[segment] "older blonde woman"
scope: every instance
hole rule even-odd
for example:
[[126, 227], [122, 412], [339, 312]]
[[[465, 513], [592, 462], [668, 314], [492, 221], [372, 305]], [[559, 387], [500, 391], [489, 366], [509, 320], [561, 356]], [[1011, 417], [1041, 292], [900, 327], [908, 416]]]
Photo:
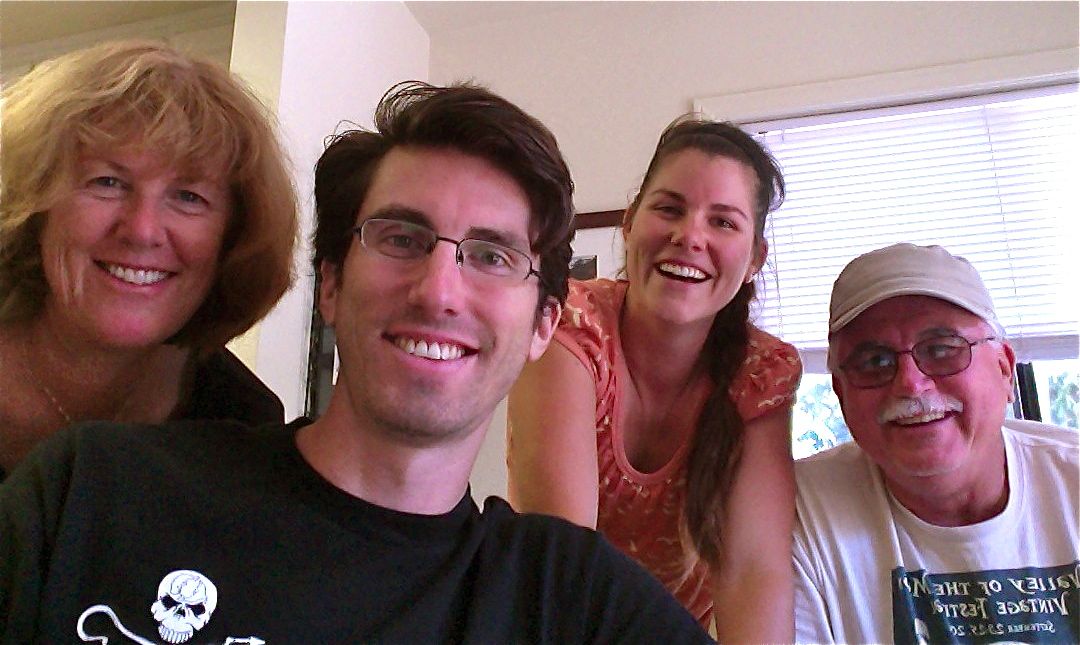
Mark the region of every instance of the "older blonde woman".
[[3, 91], [0, 188], [0, 479], [44, 437], [72, 422], [94, 418], [155, 423], [170, 418], [231, 418], [252, 423], [283, 420], [282, 403], [223, 346], [264, 316], [290, 285], [297, 226], [296, 199], [288, 168], [265, 108], [236, 79], [218, 66], [153, 42], [122, 42], [99, 45], [45, 62]]

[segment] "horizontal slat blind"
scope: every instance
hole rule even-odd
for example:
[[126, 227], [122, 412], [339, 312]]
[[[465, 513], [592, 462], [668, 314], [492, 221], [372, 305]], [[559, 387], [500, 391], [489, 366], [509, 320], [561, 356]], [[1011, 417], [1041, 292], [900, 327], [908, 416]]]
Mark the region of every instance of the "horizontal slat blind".
[[1065, 218], [1080, 218], [1075, 184], [1080, 181], [1080, 147], [1076, 85], [886, 109], [742, 126], [761, 139], [782, 165], [788, 189], [786, 203], [772, 216], [768, 232], [770, 255], [757, 323], [803, 350], [809, 371], [822, 371], [827, 338], [828, 303], [832, 283], [845, 264], [859, 254], [897, 242], [940, 245], [968, 259], [978, 269], [991, 292], [999, 317], [1023, 360], [1077, 357], [1076, 286], [1064, 286], [1077, 280], [1067, 272], [1069, 254], [1079, 253]]

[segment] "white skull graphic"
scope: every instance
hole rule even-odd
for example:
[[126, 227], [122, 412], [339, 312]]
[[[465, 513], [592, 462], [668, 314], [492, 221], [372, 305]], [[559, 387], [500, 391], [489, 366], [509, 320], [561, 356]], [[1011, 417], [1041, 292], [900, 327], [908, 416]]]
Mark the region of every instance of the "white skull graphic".
[[169, 643], [176, 644], [185, 642], [191, 638], [195, 632], [206, 625], [217, 604], [217, 590], [213, 582], [199, 572], [188, 570], [178, 570], [166, 575], [158, 587], [157, 599], [151, 606], [152, 615], [159, 623], [159, 633], [162, 639]]

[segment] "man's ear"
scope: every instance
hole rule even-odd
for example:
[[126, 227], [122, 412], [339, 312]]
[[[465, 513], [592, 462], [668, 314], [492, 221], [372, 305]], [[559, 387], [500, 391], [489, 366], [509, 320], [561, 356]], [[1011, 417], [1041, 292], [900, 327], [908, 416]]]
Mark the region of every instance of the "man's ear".
[[755, 246], [753, 257], [747, 271], [747, 273], [744, 277], [744, 283], [750, 283], [763, 266], [767, 257], [768, 247], [768, 243], [763, 237]]
[[831, 383], [833, 391], [842, 407], [843, 409], [843, 398], [842, 389], [840, 386], [838, 378], [835, 374], [831, 374]]
[[997, 354], [998, 364], [1003, 376], [1007, 381], [1009, 390], [1008, 399], [1010, 403], [1014, 401], [1016, 388], [1015, 380], [1016, 376], [1016, 358], [1014, 350], [1006, 340], [1002, 339], [1000, 342], [1001, 350]]
[[339, 291], [340, 274], [341, 268], [325, 259], [321, 261], [320, 268], [319, 300], [318, 304], [319, 311], [325, 323], [330, 326], [334, 325], [336, 313], [336, 301]]
[[561, 315], [561, 306], [555, 297], [549, 296], [543, 306], [539, 315], [530, 348], [528, 360], [535, 361], [541, 357], [549, 344], [558, 325]]

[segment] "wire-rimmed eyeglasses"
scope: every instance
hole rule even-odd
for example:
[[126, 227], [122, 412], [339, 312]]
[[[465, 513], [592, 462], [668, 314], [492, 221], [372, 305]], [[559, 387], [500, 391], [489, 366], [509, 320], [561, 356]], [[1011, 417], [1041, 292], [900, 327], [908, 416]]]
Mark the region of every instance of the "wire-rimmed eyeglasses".
[[972, 340], [956, 335], [944, 335], [924, 339], [914, 344], [911, 349], [899, 351], [882, 345], [867, 344], [856, 347], [839, 366], [854, 387], [866, 389], [881, 387], [891, 382], [897, 374], [900, 354], [910, 354], [918, 368], [928, 376], [950, 376], [965, 370], [971, 363], [973, 346], [988, 341], [997, 340], [996, 336]]
[[456, 246], [456, 259], [458, 266], [481, 275], [510, 280], [518, 279], [525, 280], [531, 275], [541, 276], [534, 270], [531, 258], [522, 251], [487, 240], [472, 238], [457, 240], [437, 235], [432, 229], [422, 225], [401, 220], [372, 218], [353, 228], [352, 232], [358, 235], [362, 245], [386, 257], [407, 261], [419, 260], [431, 254], [439, 241], [447, 242]]

